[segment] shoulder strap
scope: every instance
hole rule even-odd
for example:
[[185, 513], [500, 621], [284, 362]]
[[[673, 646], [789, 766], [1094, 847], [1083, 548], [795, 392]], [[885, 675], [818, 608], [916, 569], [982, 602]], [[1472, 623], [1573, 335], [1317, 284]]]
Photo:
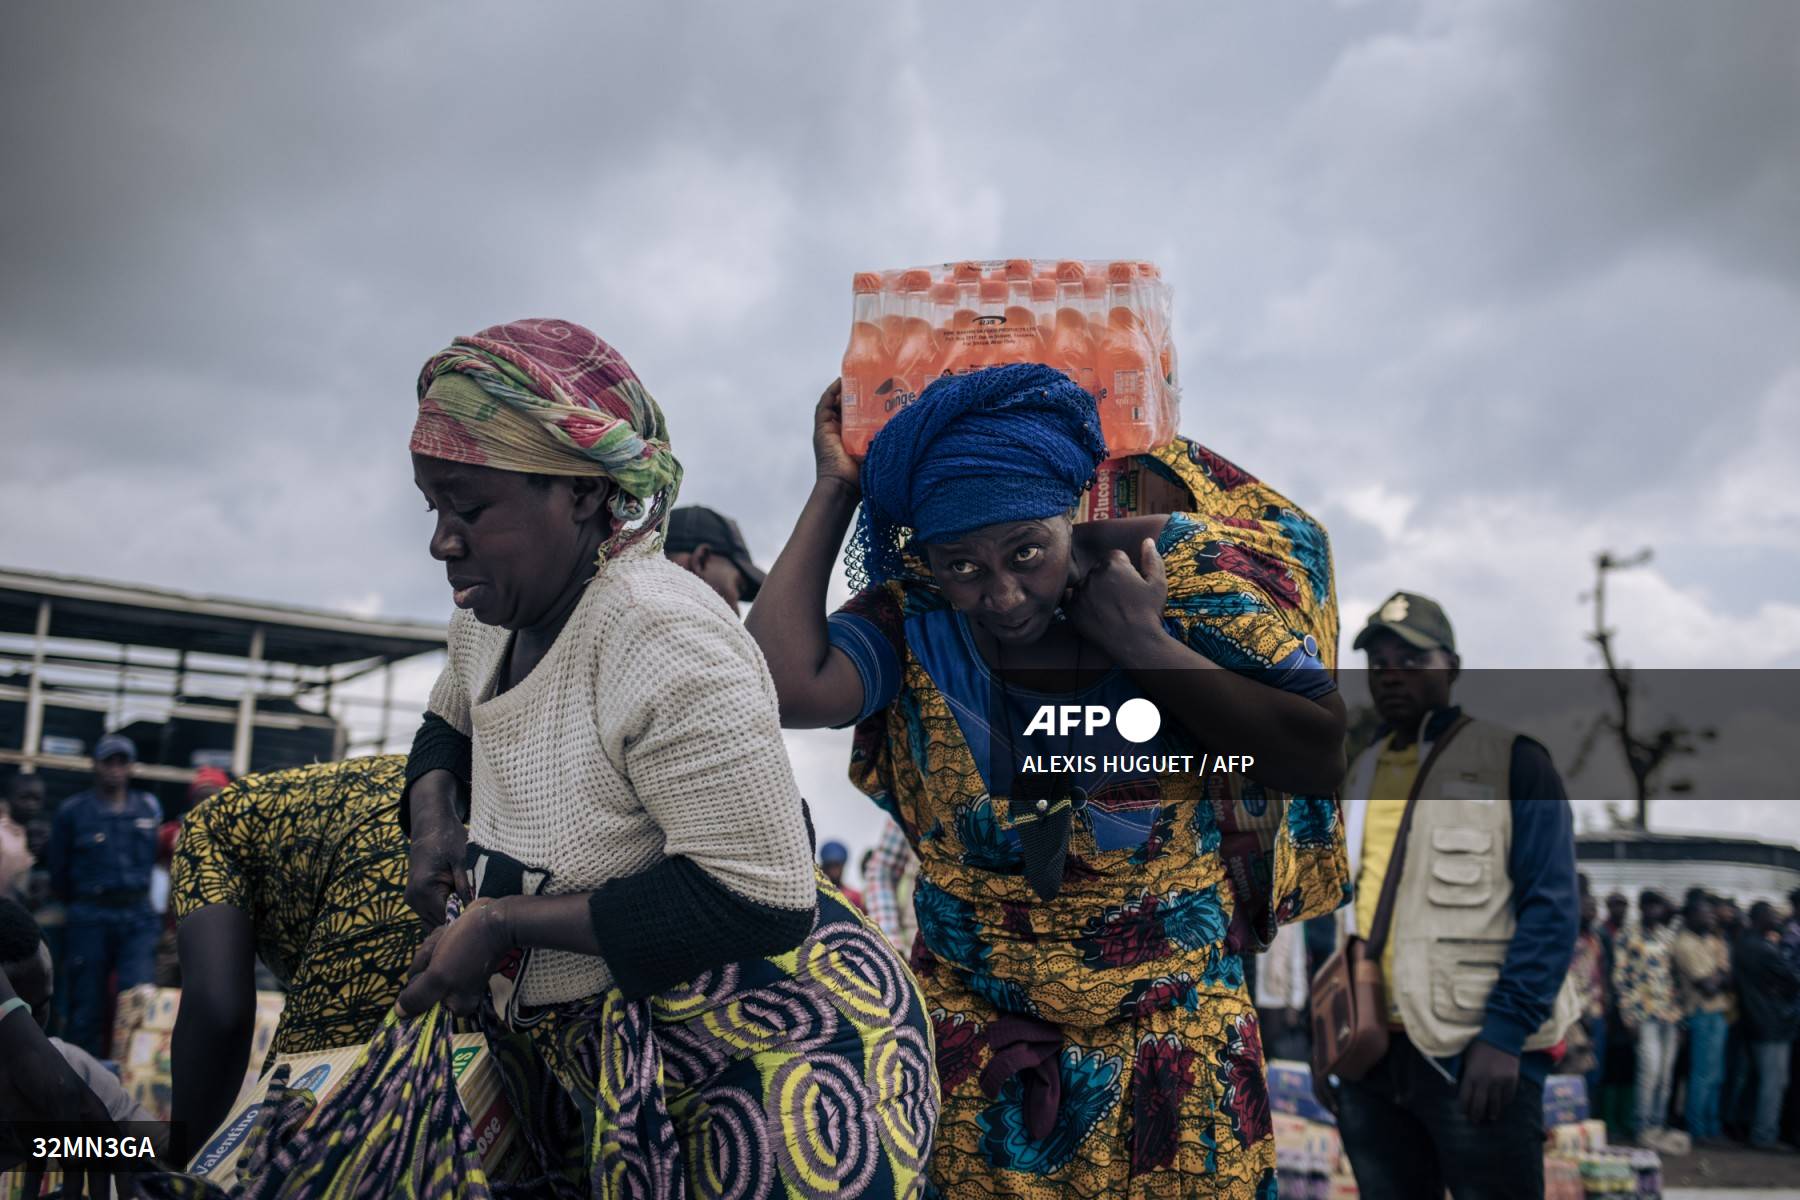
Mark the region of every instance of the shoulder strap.
[[1409, 794], [1391, 856], [1387, 865], [1377, 905], [1366, 941], [1369, 957], [1378, 961], [1384, 949], [1402, 871], [1412, 822], [1424, 783], [1437, 759], [1454, 737], [1471, 722], [1471, 718], [1462, 714], [1433, 744], [1431, 750], [1418, 769]]

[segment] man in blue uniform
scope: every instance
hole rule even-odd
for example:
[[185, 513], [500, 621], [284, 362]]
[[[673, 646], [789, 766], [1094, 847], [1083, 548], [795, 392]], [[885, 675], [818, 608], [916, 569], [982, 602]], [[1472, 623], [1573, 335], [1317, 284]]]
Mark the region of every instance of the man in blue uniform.
[[67, 1040], [101, 1058], [107, 1055], [103, 1022], [110, 976], [117, 974], [112, 986], [120, 990], [153, 981], [154, 951], [160, 923], [148, 897], [162, 812], [155, 797], [129, 787], [136, 752], [132, 741], [118, 734], [108, 734], [95, 747], [95, 786], [64, 801], [54, 819], [48, 854], [52, 892], [67, 908], [65, 951], [69, 995]]

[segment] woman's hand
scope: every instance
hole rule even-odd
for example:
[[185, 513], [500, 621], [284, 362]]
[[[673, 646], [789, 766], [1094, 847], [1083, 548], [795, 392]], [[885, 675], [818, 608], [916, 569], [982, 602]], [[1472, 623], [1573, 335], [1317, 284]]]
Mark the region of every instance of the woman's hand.
[[1079, 635], [1108, 650], [1116, 661], [1128, 665], [1132, 659], [1131, 647], [1149, 638], [1167, 637], [1162, 621], [1168, 590], [1166, 571], [1153, 539], [1147, 538], [1141, 543], [1136, 565], [1123, 550], [1112, 550], [1072, 587], [1063, 607]]
[[504, 905], [493, 899], [475, 900], [457, 920], [432, 931], [413, 958], [410, 980], [398, 996], [398, 1007], [405, 1016], [419, 1015], [441, 1000], [459, 1017], [475, 1014], [488, 990], [489, 979], [515, 945]]
[[855, 493], [860, 493], [860, 468], [845, 447], [843, 439], [842, 401], [842, 382], [839, 378], [826, 389], [816, 407], [813, 440], [817, 480], [844, 483]]
[[443, 925], [448, 898], [453, 892], [466, 900], [472, 896], [465, 870], [467, 830], [455, 813], [454, 778], [446, 771], [431, 771], [415, 781], [405, 800], [411, 807], [411, 835], [406, 900], [431, 928]]

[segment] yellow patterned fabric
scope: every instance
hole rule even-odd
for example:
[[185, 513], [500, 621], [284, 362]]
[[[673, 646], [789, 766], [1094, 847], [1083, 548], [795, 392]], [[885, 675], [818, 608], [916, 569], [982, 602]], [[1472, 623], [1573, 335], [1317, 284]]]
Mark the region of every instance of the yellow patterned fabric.
[[[892, 634], [904, 679], [896, 700], [858, 725], [850, 779], [899, 822], [921, 859], [914, 901], [921, 931], [913, 963], [931, 1011], [944, 1099], [931, 1182], [945, 1197], [1266, 1197], [1275, 1192], [1275, 1158], [1259, 1028], [1245, 985], [1241, 952], [1267, 943], [1275, 925], [1333, 911], [1350, 895], [1343, 832], [1332, 796], [1281, 797], [1237, 776], [1162, 774], [1155, 822], [1143, 844], [1102, 851], [1082, 819], [1073, 825], [1061, 890], [1051, 902], [1038, 899], [1023, 874], [1007, 796], [990, 796], [952, 709], [904, 638], [906, 622], [945, 607], [935, 589], [905, 580], [860, 594], [847, 608]], [[1278, 494], [1199, 446], [1183, 441], [1145, 459], [1187, 491], [1193, 510], [1172, 517], [1158, 543], [1170, 582], [1164, 626], [1191, 648], [1234, 671], [1270, 671], [1310, 645], [1328, 667], [1335, 661], [1336, 611], [1324, 531]], [[998, 1021], [1021, 1017], [1053, 1026], [1063, 1040], [1053, 1065], [1061, 1084], [1054, 1125], [1043, 1138], [1028, 1132], [1026, 1084], [1015, 1074], [990, 1098], [982, 1083]], [[1148, 752], [1197, 754], [1202, 747], [1170, 721]]]
[[1138, 459], [1187, 493], [1190, 506], [1181, 510], [1220, 531], [1219, 544], [1239, 551], [1201, 563], [1189, 586], [1197, 594], [1225, 597], [1251, 592], [1266, 603], [1265, 614], [1287, 614], [1283, 621], [1256, 620], [1254, 613], [1232, 614], [1221, 609], [1208, 615], [1225, 639], [1258, 648], [1273, 661], [1279, 658], [1273, 647], [1311, 634], [1318, 643], [1318, 658], [1335, 671], [1339, 621], [1328, 539], [1322, 527], [1280, 492], [1197, 442], [1182, 437]]
[[408, 847], [399, 825], [399, 803], [404, 784], [405, 756], [381, 756], [249, 776], [198, 805], [187, 815], [173, 861], [172, 902], [178, 919], [214, 903], [244, 911], [254, 925], [257, 953], [287, 989], [286, 1001], [269, 1056], [316, 1051], [367, 1042], [391, 1010], [424, 929], [404, 900]]

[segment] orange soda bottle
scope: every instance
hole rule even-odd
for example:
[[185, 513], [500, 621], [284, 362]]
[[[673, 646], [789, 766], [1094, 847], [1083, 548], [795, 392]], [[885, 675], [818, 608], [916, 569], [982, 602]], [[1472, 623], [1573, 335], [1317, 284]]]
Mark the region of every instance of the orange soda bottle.
[[[1007, 293], [1004, 328], [1007, 362], [1038, 362], [1043, 358], [1043, 342], [1033, 298], [1033, 281], [1029, 260], [1014, 260], [1008, 264]], [[1023, 264], [1023, 274], [1015, 273], [1015, 264]]]
[[853, 322], [850, 341], [841, 365], [843, 441], [851, 454], [862, 455], [886, 416], [877, 395], [881, 385], [890, 378], [889, 360], [880, 323], [882, 280], [878, 273], [857, 273], [853, 279]]
[[1153, 263], [1139, 262], [1137, 266], [1144, 315], [1161, 374], [1160, 386], [1154, 388], [1153, 413], [1157, 446], [1176, 436], [1175, 398], [1176, 394], [1177, 356], [1171, 325], [1167, 291], [1158, 268]]
[[890, 357], [897, 351], [903, 334], [902, 304], [898, 292], [898, 279], [885, 280], [880, 313], [880, 323], [883, 331], [884, 345]]
[[930, 364], [928, 382], [949, 373], [956, 349], [956, 314], [959, 289], [954, 282], [944, 281], [933, 283], [928, 294], [930, 305], [930, 319], [933, 329], [935, 354]]
[[1155, 445], [1156, 430], [1151, 408], [1152, 371], [1159, 370], [1142, 318], [1136, 309], [1137, 275], [1135, 262], [1116, 262], [1109, 264], [1106, 283], [1107, 293], [1106, 327], [1098, 348], [1098, 372], [1104, 393], [1099, 408], [1110, 455], [1114, 457], [1145, 452]]
[[1005, 330], [1007, 319], [1008, 282], [1003, 278], [983, 279], [978, 286], [978, 304], [974, 324], [974, 344], [970, 358], [970, 369], [977, 369], [1010, 361]]
[[941, 328], [940, 336], [946, 346], [944, 358], [940, 366], [940, 374], [960, 374], [976, 369], [979, 347], [977, 336], [981, 281], [977, 273], [976, 279], [963, 279], [949, 284], [953, 295], [951, 316], [947, 324]]
[[1033, 316], [1038, 328], [1040, 339], [1047, 351], [1054, 330], [1057, 293], [1057, 285], [1054, 276], [1038, 276], [1031, 281], [1031, 307]]
[[1053, 328], [1047, 349], [1047, 362], [1091, 394], [1095, 394], [1096, 380], [1092, 332], [1087, 318], [1085, 294], [1085, 266], [1077, 260], [1058, 263], [1056, 274], [1057, 297]]
[[896, 409], [916, 398], [935, 374], [936, 362], [941, 353], [931, 315], [930, 293], [932, 285], [931, 273], [926, 270], [909, 270], [901, 274], [896, 283], [900, 301], [901, 333], [893, 354], [893, 367], [898, 384]]

